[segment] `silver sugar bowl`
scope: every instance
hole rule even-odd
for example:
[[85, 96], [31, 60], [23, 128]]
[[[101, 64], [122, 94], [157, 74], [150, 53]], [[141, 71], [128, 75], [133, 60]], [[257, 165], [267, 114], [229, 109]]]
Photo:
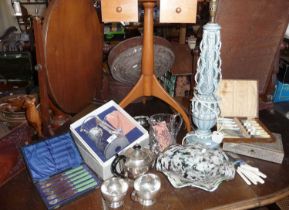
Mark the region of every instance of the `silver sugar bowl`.
[[123, 201], [128, 189], [128, 184], [124, 179], [116, 177], [113, 177], [103, 182], [101, 186], [101, 190], [103, 197], [107, 204], [110, 208], [117, 208], [123, 205], [124, 201]]
[[161, 182], [159, 176], [155, 175], [157, 174], [147, 173], [137, 178], [134, 182], [134, 191], [133, 191], [131, 196], [134, 201], [137, 201], [144, 206], [149, 206], [153, 205], [156, 201], [156, 198], [161, 188]]

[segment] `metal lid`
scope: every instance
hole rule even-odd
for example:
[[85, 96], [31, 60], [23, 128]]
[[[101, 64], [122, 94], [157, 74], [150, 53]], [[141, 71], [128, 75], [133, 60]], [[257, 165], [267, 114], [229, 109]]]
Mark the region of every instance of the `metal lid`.
[[143, 148], [142, 149], [140, 145], [136, 145], [132, 148], [128, 149], [125, 155], [127, 158], [127, 160], [125, 164], [127, 168], [133, 168], [144, 167], [150, 165], [152, 160], [152, 156], [149, 150]]

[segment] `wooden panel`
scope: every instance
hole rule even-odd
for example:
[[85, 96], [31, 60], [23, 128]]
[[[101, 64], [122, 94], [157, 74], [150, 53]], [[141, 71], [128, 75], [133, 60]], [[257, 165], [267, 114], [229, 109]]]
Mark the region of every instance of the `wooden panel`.
[[195, 23], [196, 21], [197, 0], [160, 0], [160, 22], [163, 23]]
[[221, 47], [222, 69], [222, 74], [224, 79], [242, 79], [257, 80], [258, 82], [259, 93], [264, 95], [269, 85], [274, 66], [274, 59], [279, 59], [277, 55], [281, 41], [283, 39], [286, 28], [288, 26], [289, 10], [289, 0], [280, 0], [276, 1], [268, 0], [219, 0], [216, 17], [216, 22], [222, 26], [221, 33], [222, 49]]
[[44, 39], [44, 52], [46, 67], [46, 71], [50, 97], [63, 112], [70, 113], [77, 113], [90, 103], [95, 96], [101, 91], [103, 31], [94, 7], [91, 0], [55, 0], [50, 3], [43, 27]]
[[138, 0], [102, 0], [101, 2], [102, 16], [102, 21], [105, 22], [118, 22], [122, 21], [127, 22], [138, 22]]
[[173, 75], [190, 75], [192, 74], [193, 64], [193, 59], [190, 48], [189, 48], [187, 44], [180, 44], [175, 42], [171, 42], [173, 51], [175, 55], [175, 62], [171, 71]]
[[253, 80], [221, 80], [218, 95], [220, 99], [219, 103], [221, 111], [221, 116], [226, 117], [258, 117], [258, 100], [257, 81]]

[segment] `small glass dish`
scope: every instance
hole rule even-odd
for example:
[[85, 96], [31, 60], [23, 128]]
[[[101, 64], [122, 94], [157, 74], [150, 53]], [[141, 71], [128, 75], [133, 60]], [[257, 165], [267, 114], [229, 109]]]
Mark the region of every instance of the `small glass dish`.
[[149, 118], [148, 116], [140, 115], [139, 116], [135, 116], [134, 119], [143, 127], [148, 131], [149, 131], [150, 126], [149, 122]]

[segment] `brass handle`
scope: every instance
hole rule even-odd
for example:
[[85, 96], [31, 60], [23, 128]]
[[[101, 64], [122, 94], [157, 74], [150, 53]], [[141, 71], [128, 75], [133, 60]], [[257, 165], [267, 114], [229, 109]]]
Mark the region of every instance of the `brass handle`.
[[182, 9], [179, 7], [176, 8], [176, 13], [179, 13], [177, 14], [181, 13]]
[[121, 13], [122, 11], [122, 7], [118, 6], [117, 8], [116, 6], [116, 12]]

